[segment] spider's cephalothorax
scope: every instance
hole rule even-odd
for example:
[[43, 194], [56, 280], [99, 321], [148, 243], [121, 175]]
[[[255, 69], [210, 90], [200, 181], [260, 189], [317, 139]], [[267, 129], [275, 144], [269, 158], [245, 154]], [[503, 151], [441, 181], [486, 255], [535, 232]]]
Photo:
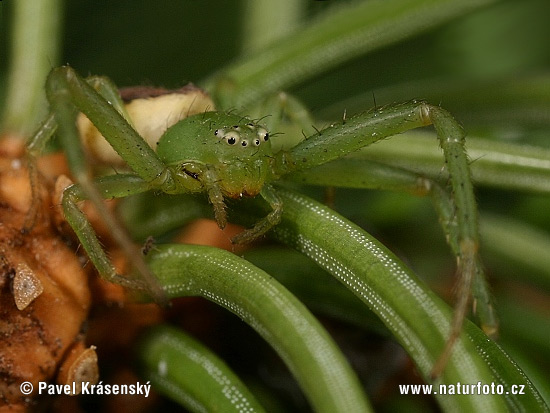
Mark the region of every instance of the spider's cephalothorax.
[[205, 112], [182, 120], [167, 130], [158, 143], [157, 154], [167, 165], [175, 168], [177, 175], [189, 182], [189, 177], [198, 181], [196, 191], [202, 191], [210, 184], [217, 185], [225, 197], [236, 198], [243, 196], [256, 196], [264, 185], [269, 173], [272, 156], [271, 144], [267, 130], [248, 119], [241, 116], [216, 112]]

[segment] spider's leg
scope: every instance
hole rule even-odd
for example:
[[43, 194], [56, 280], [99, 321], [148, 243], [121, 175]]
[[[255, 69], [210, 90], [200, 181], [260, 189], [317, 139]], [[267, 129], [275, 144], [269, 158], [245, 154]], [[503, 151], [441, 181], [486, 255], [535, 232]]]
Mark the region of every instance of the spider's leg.
[[[158, 301], [164, 301], [164, 294], [160, 288], [156, 279], [150, 272], [147, 267], [142, 268], [135, 262], [143, 260], [141, 252], [129, 238], [124, 230], [106, 207], [104, 203], [100, 201], [99, 212], [111, 230], [111, 233], [141, 275], [142, 280], [137, 280], [122, 276], [117, 273], [102, 246], [92, 226], [78, 206], [79, 202], [90, 198], [88, 190], [85, 190], [83, 184], [76, 184], [64, 189], [61, 201], [65, 217], [75, 232], [88, 255], [102, 277], [108, 280], [128, 287], [146, 290]], [[129, 196], [144, 192], [150, 189], [150, 185], [135, 175], [123, 175], [119, 174], [100, 178], [93, 184], [92, 194], [106, 199], [110, 199]]]
[[131, 169], [144, 180], [158, 187], [166, 183], [171, 177], [169, 171], [153, 150], [116, 109], [99, 93], [83, 79], [71, 68], [66, 65], [52, 70], [46, 82], [46, 92], [51, 108], [55, 115], [58, 124], [60, 141], [64, 147], [70, 167], [78, 181], [77, 173], [81, 175], [88, 173], [88, 168], [81, 165], [87, 165], [82, 147], [79, 143], [79, 135], [74, 123], [77, 110], [85, 114], [104, 137]]
[[460, 296], [456, 305], [454, 317], [449, 333], [449, 338], [440, 358], [435, 364], [433, 373], [434, 377], [440, 374], [450, 356], [454, 342], [460, 333], [468, 306], [474, 276], [477, 272], [479, 240], [476, 203], [469, 168], [469, 163], [464, 145], [464, 131], [449, 113], [442, 109], [423, 102], [414, 101], [409, 103], [387, 106], [351, 118], [340, 124], [334, 124], [302, 142], [289, 151], [282, 151], [275, 155], [273, 166], [275, 175], [283, 175], [290, 172], [308, 169], [338, 158], [382, 139], [408, 130], [434, 124], [444, 155], [449, 174], [458, 238], [458, 270], [461, 277], [459, 288]]
[[39, 195], [37, 191], [38, 173], [37, 162], [36, 158], [42, 153], [47, 142], [53, 135], [57, 129], [57, 123], [53, 114], [49, 114], [47, 118], [42, 123], [36, 132], [30, 138], [27, 143], [27, 149], [26, 154], [29, 173], [29, 177], [31, 192], [31, 201], [21, 230], [23, 233], [30, 232], [37, 221], [39, 208]]
[[[384, 190], [399, 192], [407, 192], [417, 196], [429, 196], [439, 217], [440, 224], [446, 237], [447, 242], [456, 258], [460, 256], [460, 231], [457, 224], [456, 209], [452, 195], [438, 182], [405, 169], [364, 158], [361, 153], [351, 157], [341, 158], [306, 171], [290, 174], [287, 179], [305, 184], [313, 185]], [[484, 332], [491, 337], [498, 331], [498, 321], [483, 271], [483, 266], [478, 258], [472, 293], [475, 311]]]
[[[66, 209], [76, 216], [72, 204], [76, 207], [76, 199], [89, 199], [94, 205], [111, 230], [114, 238], [128, 256], [133, 257], [132, 264], [139, 272], [150, 286], [157, 299], [163, 300], [159, 290], [154, 284], [154, 278], [137, 249], [117, 220], [104, 204], [102, 195], [96, 187], [81, 144], [75, 122], [77, 110], [83, 112], [93, 123], [118, 153], [143, 181], [147, 182], [150, 188], [159, 188], [170, 180], [171, 174], [155, 153], [119, 113], [98, 93], [69, 67], [63, 67], [52, 70], [46, 84], [46, 93], [57, 122], [60, 142], [62, 143], [72, 173], [83, 193], [75, 198], [71, 192], [67, 193]], [[77, 220], [72, 220], [71, 225], [78, 235], [79, 230]], [[86, 230], [84, 236], [90, 232]]]
[[218, 177], [214, 170], [207, 167], [205, 171], [201, 175], [201, 180], [206, 189], [207, 194], [209, 201], [212, 205], [214, 212], [214, 217], [220, 229], [224, 229], [227, 224], [227, 214], [224, 200], [224, 196], [218, 182]]
[[126, 110], [124, 103], [120, 95], [119, 90], [115, 84], [108, 78], [104, 76], [90, 76], [84, 79], [90, 86], [91, 86], [112, 106], [119, 112], [130, 125], [132, 125], [132, 121]]
[[[472, 253], [474, 256], [472, 275], [473, 279], [469, 288], [466, 291], [465, 281], [462, 276], [459, 280], [459, 287], [457, 293], [459, 300], [455, 305], [456, 308], [463, 304], [465, 313], [467, 311], [468, 301], [464, 303], [460, 302], [461, 297], [466, 297], [466, 301], [470, 295], [470, 287], [473, 304], [473, 308], [482, 329], [488, 336], [493, 338], [497, 337], [499, 321], [493, 304], [493, 300], [489, 289], [481, 260], [477, 253]], [[427, 178], [423, 178], [426, 182], [429, 188], [429, 194], [436, 209], [448, 243], [453, 253], [457, 257], [458, 267], [458, 275], [462, 275], [462, 270], [460, 266], [462, 257], [464, 253], [461, 247], [461, 240], [462, 234], [457, 222], [456, 209], [453, 197], [443, 188], [438, 183]], [[458, 316], [455, 309], [455, 319], [452, 323], [458, 323]], [[459, 331], [452, 331], [458, 336]], [[447, 347], [451, 341], [449, 338]]]
[[[23, 225], [22, 232], [27, 232], [31, 230], [37, 219], [39, 199], [36, 190], [36, 186], [38, 171], [37, 169], [36, 158], [43, 153], [48, 142], [55, 133], [57, 129], [57, 121], [54, 113], [49, 113], [37, 130], [27, 141], [27, 149], [26, 153], [31, 190], [31, 204], [28, 211]], [[100, 76], [90, 76], [84, 80], [90, 85], [108, 102], [129, 122], [131, 122], [117, 88], [115, 84], [110, 79]]]
[[455, 311], [451, 326], [450, 334], [444, 349], [432, 370], [432, 376], [437, 377], [441, 374], [451, 354], [453, 345], [460, 334], [468, 308], [470, 300], [470, 292], [474, 283], [474, 276], [481, 274], [478, 270], [479, 258], [478, 254], [479, 244], [479, 235], [477, 209], [469, 167], [469, 161], [464, 147], [465, 135], [463, 129], [449, 113], [441, 108], [429, 105], [425, 105], [421, 110], [423, 119], [428, 120], [434, 125], [444, 153], [446, 165], [449, 173], [457, 223], [458, 239], [458, 252], [457, 257], [460, 279], [458, 283], [457, 294], [458, 299], [455, 305]]
[[265, 185], [262, 189], [260, 193], [263, 199], [269, 204], [272, 209], [270, 213], [256, 223], [253, 228], [248, 229], [233, 237], [231, 241], [236, 244], [241, 244], [251, 242], [264, 234], [280, 222], [283, 209], [283, 205], [281, 200], [274, 189], [270, 185]]

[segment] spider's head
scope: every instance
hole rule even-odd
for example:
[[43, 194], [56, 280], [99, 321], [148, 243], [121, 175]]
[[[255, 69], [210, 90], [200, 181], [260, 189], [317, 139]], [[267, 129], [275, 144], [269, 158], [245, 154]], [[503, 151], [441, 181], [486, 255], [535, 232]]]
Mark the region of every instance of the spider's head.
[[[253, 123], [254, 122], [248, 121], [244, 124], [236, 124], [229, 127], [216, 129], [213, 133], [216, 137], [230, 146], [245, 148], [248, 148], [253, 150], [261, 145], [268, 145], [269, 149], [271, 144], [268, 144], [269, 138], [269, 134], [266, 129]], [[235, 152], [235, 154], [240, 155], [247, 153], [245, 152]], [[258, 151], [254, 151], [250, 154], [253, 154]]]
[[184, 119], [168, 129], [159, 141], [157, 152], [160, 158], [168, 165], [174, 165], [194, 163], [203, 165], [215, 175], [217, 182], [225, 196], [236, 198], [245, 195], [253, 196], [257, 194], [264, 184], [269, 171], [273, 155], [268, 131], [263, 127], [248, 119], [237, 115], [218, 112], [207, 112]]

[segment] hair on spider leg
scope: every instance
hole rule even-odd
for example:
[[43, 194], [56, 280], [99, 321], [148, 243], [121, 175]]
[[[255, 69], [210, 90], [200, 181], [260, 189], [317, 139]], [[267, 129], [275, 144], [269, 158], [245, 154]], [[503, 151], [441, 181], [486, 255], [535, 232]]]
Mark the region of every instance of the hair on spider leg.
[[322, 134], [321, 130], [316, 127], [315, 125], [312, 125], [313, 129], [317, 132], [318, 136], [321, 136]]
[[468, 165], [472, 165], [475, 161], [476, 162], [481, 159], [487, 156], [487, 154], [482, 154], [480, 155], [474, 159], [470, 158], [468, 160]]

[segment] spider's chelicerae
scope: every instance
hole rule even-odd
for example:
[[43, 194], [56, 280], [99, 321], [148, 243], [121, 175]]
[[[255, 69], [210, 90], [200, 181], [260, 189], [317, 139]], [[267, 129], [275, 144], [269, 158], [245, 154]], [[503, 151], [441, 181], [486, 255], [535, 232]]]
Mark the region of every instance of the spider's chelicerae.
[[[158, 93], [158, 97], [165, 100], [157, 118], [161, 128], [151, 127], [152, 109], [145, 109], [147, 117], [133, 113], [134, 109], [123, 104], [114, 85], [104, 78], [82, 79], [70, 66], [55, 68], [49, 76], [45, 87], [52, 112], [28, 144], [30, 156], [37, 155], [56, 130], [77, 183], [65, 189], [62, 202], [65, 215], [100, 274], [107, 279], [132, 287], [145, 288], [157, 299], [162, 299], [163, 293], [136, 248], [101, 202], [105, 198], [121, 198], [148, 191], [176, 194], [204, 192], [213, 206], [216, 221], [222, 229], [227, 223], [224, 199], [259, 196], [269, 204], [271, 211], [253, 226], [235, 237], [233, 242], [249, 242], [264, 234], [279, 223], [284, 206], [273, 184], [281, 177], [325, 164], [384, 138], [411, 129], [433, 124], [437, 131], [450, 177], [451, 195], [433, 182], [419, 177], [405, 189], [432, 194], [450, 245], [457, 257], [462, 281], [451, 334], [442, 357], [434, 369], [435, 374], [440, 372], [460, 331], [467, 307], [472, 280], [478, 269], [478, 241], [476, 208], [464, 144], [464, 133], [452, 116], [441, 108], [417, 101], [383, 107], [343, 120], [316, 133], [287, 150], [272, 150], [270, 131], [260, 123], [234, 113], [216, 112], [209, 101], [198, 104], [196, 95], [185, 108], [173, 108], [172, 94]], [[83, 112], [132, 171], [93, 179], [86, 162], [75, 120], [77, 111]], [[112, 230], [114, 236], [132, 260], [143, 279], [133, 280], [117, 274], [86, 218], [77, 206], [78, 201], [91, 199]], [[149, 133], [151, 128], [158, 129], [156, 133]], [[136, 130], [147, 137], [148, 143]], [[147, 125], [139, 125], [144, 118]]]

